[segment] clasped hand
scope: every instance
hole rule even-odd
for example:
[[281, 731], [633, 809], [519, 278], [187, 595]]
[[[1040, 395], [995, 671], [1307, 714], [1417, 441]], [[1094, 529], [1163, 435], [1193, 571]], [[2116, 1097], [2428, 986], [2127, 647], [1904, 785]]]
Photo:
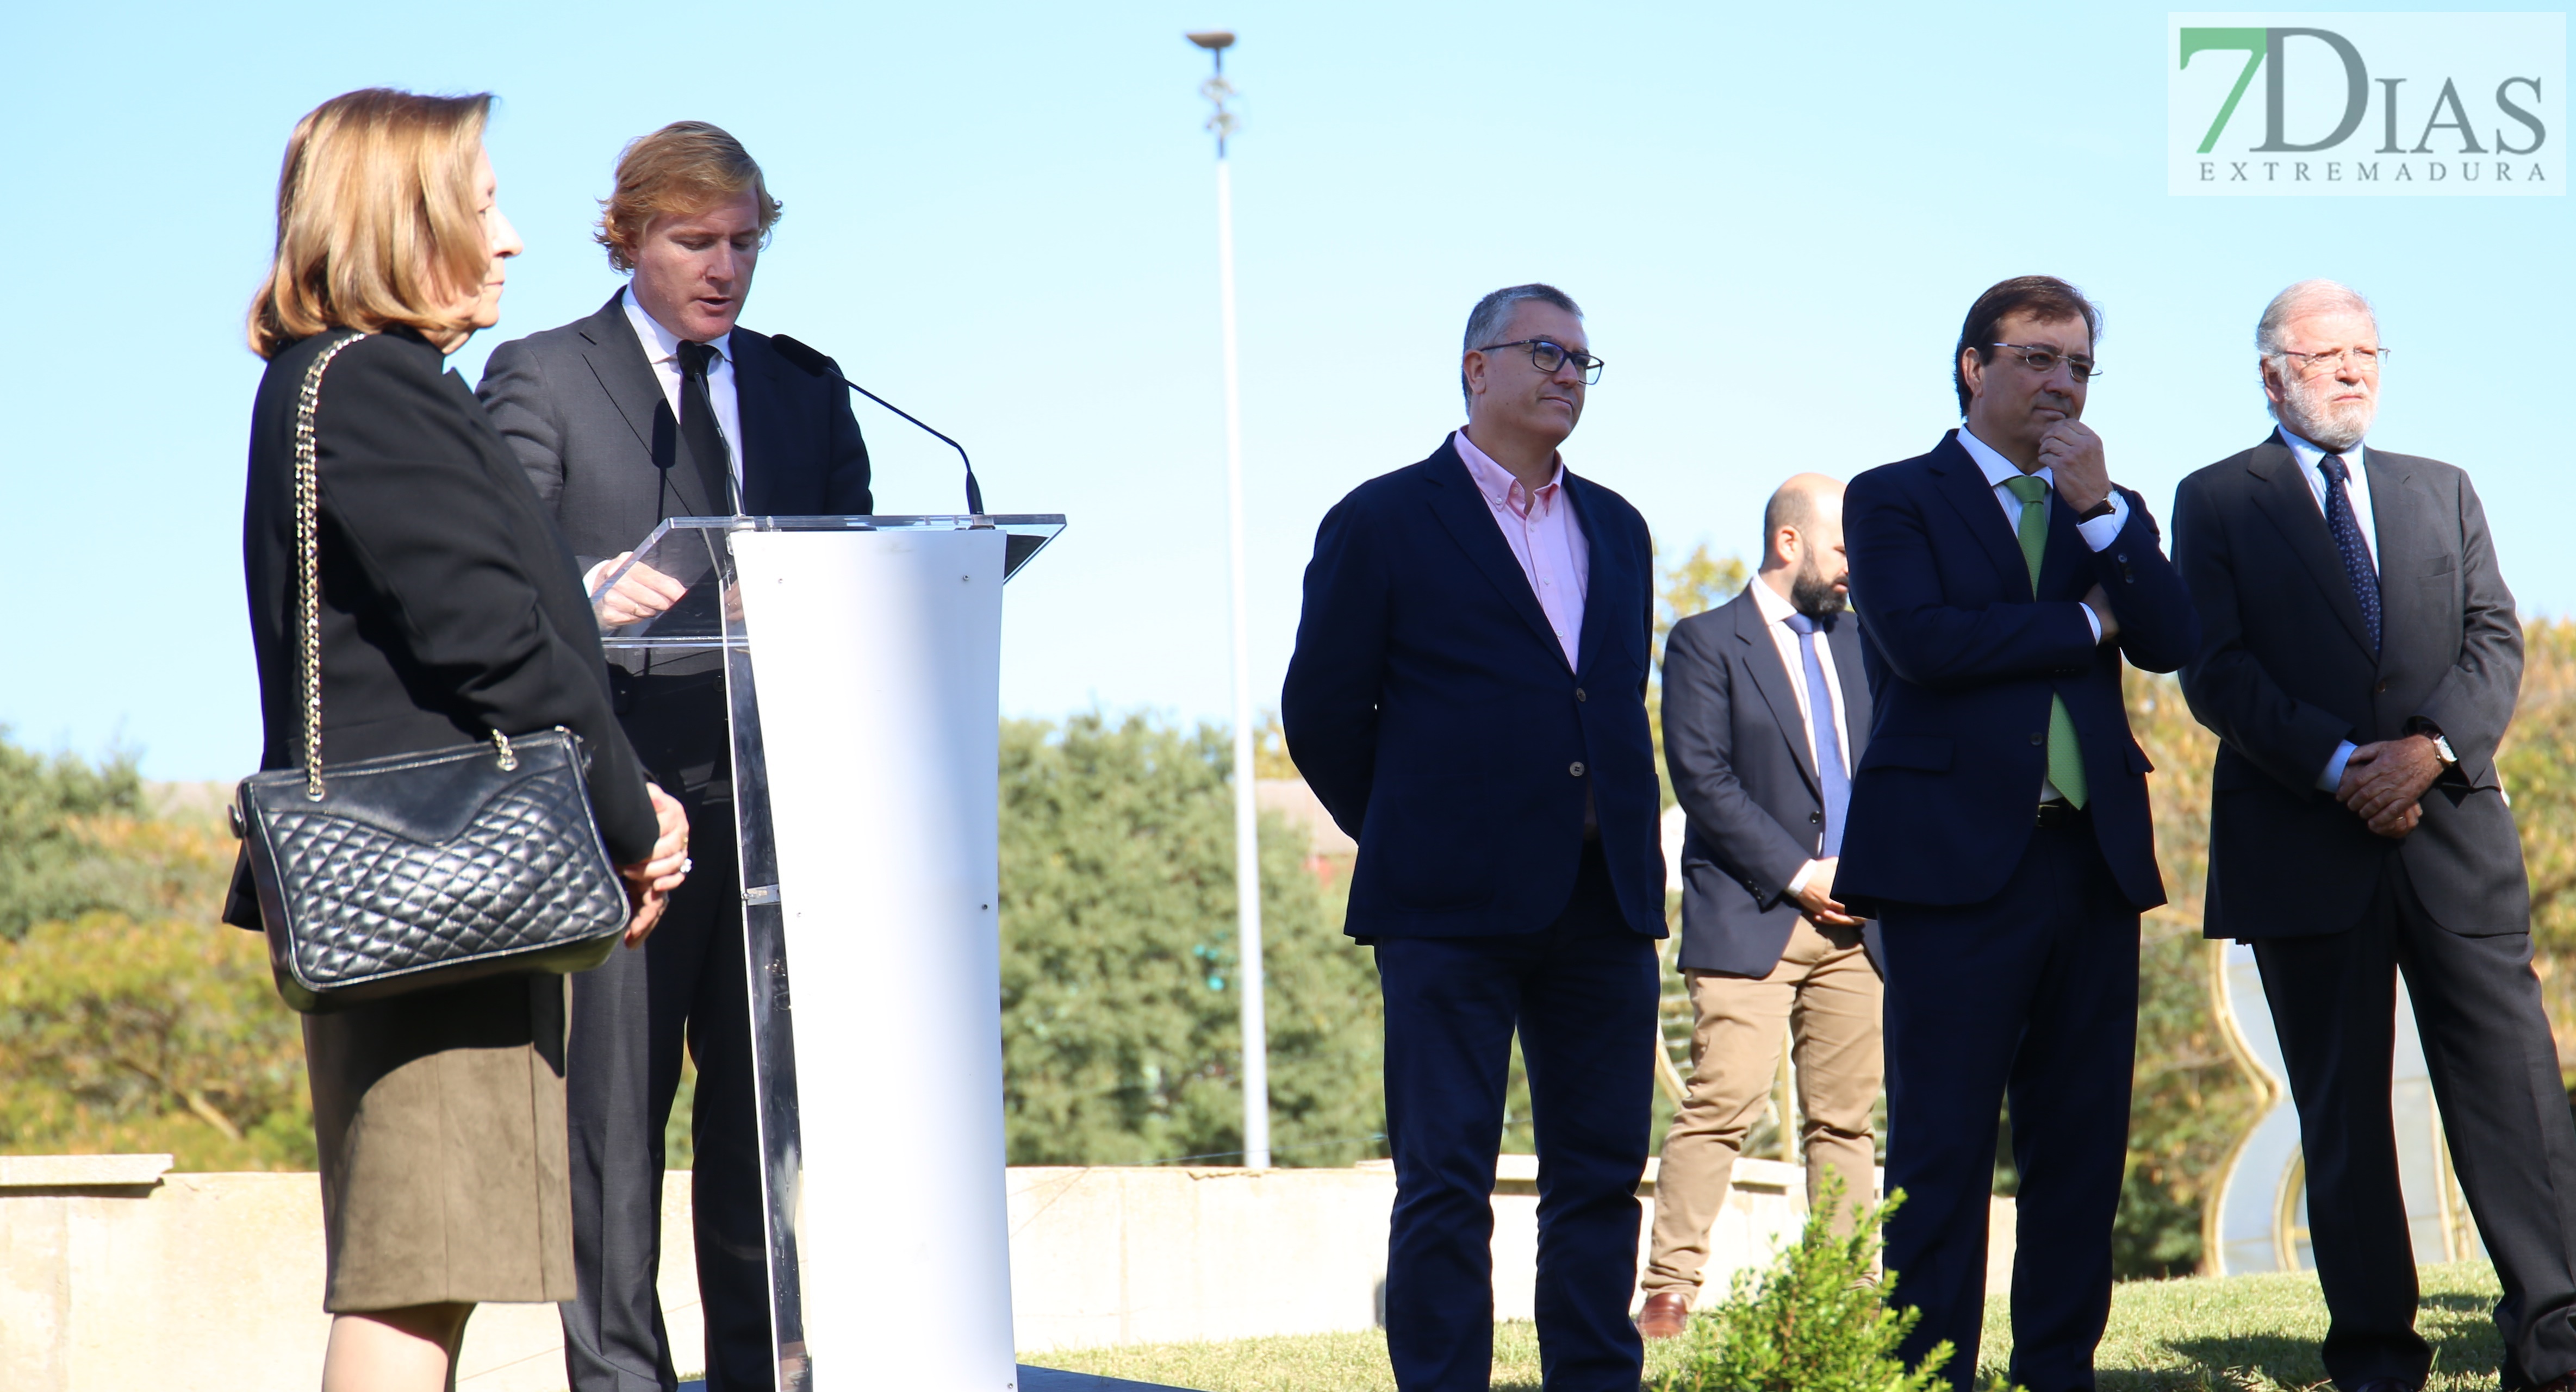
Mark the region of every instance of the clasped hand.
[[1839, 857], [1820, 860], [1815, 871], [1792, 897], [1809, 919], [1818, 925], [1847, 927], [1858, 926], [1861, 920], [1850, 915], [1844, 905], [1833, 897], [1832, 890]]
[[618, 867], [630, 905], [631, 917], [623, 939], [628, 948], [640, 947], [652, 932], [667, 905], [668, 895], [685, 881], [688, 858], [689, 830], [684, 807], [657, 785], [646, 784], [657, 817], [658, 837], [649, 859]]
[[2422, 814], [2420, 799], [2438, 777], [2443, 766], [2430, 737], [2418, 734], [2360, 746], [2349, 756], [2336, 795], [2339, 801], [2363, 820], [2375, 835], [2401, 840], [2419, 824]]

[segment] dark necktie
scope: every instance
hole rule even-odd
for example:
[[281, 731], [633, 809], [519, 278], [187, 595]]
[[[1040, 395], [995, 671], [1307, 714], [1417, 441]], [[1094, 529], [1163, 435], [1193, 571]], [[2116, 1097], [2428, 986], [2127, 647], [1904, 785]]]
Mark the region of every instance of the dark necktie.
[[1818, 624], [1804, 613], [1793, 613], [1784, 622], [1798, 634], [1824, 818], [1820, 858], [1829, 859], [1839, 856], [1849, 800], [1850, 782], [1842, 758], [1840, 733], [1829, 686], [1817, 650]]
[[2357, 598], [2375, 656], [2381, 648], [2382, 616], [2379, 582], [2370, 552], [2361, 535], [2347, 492], [2348, 466], [2339, 454], [2324, 454], [2318, 463], [2325, 479], [2325, 512], [2327, 524], [2341, 557], [2342, 565]]
[[683, 341], [677, 351], [682, 370], [680, 435], [706, 491], [707, 505], [721, 513], [736, 513], [729, 454], [713, 410], [707, 375], [718, 353], [710, 344]]

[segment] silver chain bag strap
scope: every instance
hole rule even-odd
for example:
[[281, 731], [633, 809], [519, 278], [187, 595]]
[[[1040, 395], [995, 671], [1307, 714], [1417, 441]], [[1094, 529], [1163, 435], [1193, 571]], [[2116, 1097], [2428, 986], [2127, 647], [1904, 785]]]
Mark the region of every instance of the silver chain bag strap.
[[287, 1004], [307, 1013], [509, 973], [578, 971], [604, 962], [628, 922], [628, 902], [607, 854], [588, 795], [581, 740], [563, 726], [515, 738], [494, 730], [489, 742], [324, 766], [322, 752], [318, 487], [314, 422], [322, 376], [334, 357], [366, 334], [333, 342], [315, 357], [301, 384], [295, 433], [295, 501], [303, 720], [303, 767], [261, 772], [240, 782], [232, 811], [234, 830], [245, 841], [277, 985]]

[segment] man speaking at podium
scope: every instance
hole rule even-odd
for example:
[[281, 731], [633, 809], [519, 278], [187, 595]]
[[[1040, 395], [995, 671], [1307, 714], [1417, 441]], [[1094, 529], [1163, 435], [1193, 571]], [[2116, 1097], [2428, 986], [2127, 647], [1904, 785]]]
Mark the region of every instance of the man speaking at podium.
[[[670, 516], [866, 514], [872, 510], [868, 456], [843, 388], [783, 359], [767, 337], [736, 325], [779, 207], [744, 147], [714, 125], [680, 121], [631, 143], [621, 156], [596, 238], [631, 282], [593, 316], [498, 347], [477, 392], [554, 513], [591, 590], [657, 524]], [[697, 828], [695, 871], [647, 948], [575, 977], [568, 1073], [578, 1301], [562, 1308], [572, 1392], [649, 1392], [677, 1385], [657, 1295], [664, 1129], [677, 1087], [683, 1043], [696, 1063], [693, 1198], [710, 1390], [773, 1388], [775, 1374], [723, 673], [716, 654], [627, 660], [610, 671], [621, 721], [654, 779], [680, 797]], [[608, 600], [608, 619], [629, 623], [668, 608], [680, 587], [639, 567]]]

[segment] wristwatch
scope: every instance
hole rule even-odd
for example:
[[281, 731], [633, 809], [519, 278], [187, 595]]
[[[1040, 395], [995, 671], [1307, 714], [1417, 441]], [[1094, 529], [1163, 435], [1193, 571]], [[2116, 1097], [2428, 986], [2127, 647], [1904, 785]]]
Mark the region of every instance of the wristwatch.
[[2103, 500], [2078, 515], [2078, 522], [2085, 522], [2112, 515], [2116, 509], [2112, 496], [2106, 496]]
[[2441, 730], [2426, 719], [2417, 716], [2409, 722], [2408, 733], [2426, 737], [2430, 741], [2439, 760], [2446, 766], [2455, 766], [2458, 762], [2457, 755]]

